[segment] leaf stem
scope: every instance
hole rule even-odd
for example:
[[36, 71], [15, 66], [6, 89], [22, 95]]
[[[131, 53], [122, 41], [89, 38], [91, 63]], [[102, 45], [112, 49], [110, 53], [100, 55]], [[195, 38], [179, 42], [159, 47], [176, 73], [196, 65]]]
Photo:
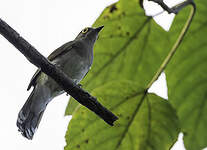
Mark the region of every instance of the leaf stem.
[[152, 85], [158, 78], [160, 75], [164, 70], [174, 55], [177, 49], [181, 43], [190, 26], [196, 11], [196, 6], [194, 2], [190, 0], [188, 4], [192, 6], [191, 9], [189, 16], [180, 34], [178, 38], [173, 46], [165, 59], [156, 73], [153, 77], [152, 79], [147, 86], [146, 90], [148, 90]]

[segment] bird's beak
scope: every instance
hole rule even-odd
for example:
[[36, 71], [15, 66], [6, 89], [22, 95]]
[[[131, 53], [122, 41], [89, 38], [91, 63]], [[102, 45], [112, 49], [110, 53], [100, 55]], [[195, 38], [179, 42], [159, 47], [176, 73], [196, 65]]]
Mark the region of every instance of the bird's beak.
[[101, 26], [94, 29], [98, 32], [100, 32], [104, 26]]

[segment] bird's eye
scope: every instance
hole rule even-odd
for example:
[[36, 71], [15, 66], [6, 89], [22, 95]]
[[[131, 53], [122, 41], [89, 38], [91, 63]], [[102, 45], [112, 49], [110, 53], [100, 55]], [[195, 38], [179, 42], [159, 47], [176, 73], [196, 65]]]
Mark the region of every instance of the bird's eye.
[[84, 34], [88, 32], [88, 28], [86, 28], [82, 30], [83, 35]]

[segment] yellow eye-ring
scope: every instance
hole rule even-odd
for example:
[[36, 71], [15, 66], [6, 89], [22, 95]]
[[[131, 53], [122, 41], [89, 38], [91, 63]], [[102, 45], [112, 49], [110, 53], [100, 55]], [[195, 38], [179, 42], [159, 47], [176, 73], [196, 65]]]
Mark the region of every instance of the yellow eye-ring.
[[88, 32], [88, 28], [86, 28], [82, 30], [83, 35], [84, 34]]

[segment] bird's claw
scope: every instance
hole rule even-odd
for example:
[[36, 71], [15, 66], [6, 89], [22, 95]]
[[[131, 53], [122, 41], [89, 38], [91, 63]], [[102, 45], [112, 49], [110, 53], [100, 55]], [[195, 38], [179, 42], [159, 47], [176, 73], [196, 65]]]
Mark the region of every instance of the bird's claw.
[[79, 87], [80, 89], [82, 86], [82, 84], [77, 84]]

